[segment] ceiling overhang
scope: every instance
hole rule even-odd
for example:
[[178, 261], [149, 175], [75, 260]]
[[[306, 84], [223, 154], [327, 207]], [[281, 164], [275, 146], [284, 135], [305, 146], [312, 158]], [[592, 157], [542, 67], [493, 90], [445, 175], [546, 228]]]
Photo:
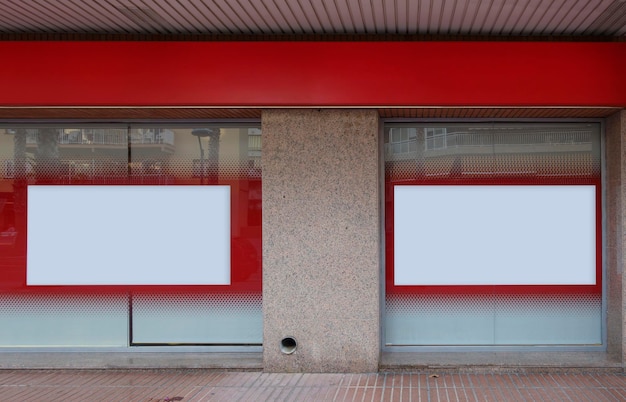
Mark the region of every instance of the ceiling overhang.
[[[97, 107], [59, 107], [55, 108], [43, 107], [34, 108], [30, 107], [0, 107], [0, 119], [7, 121], [30, 121], [39, 119], [47, 121], [70, 121], [74, 120], [99, 122], [116, 121], [195, 120], [229, 120], [233, 119], [246, 120], [261, 120], [263, 108], [185, 108], [169, 107], [155, 108], [147, 107], [143, 108], [133, 107], [124, 108], [118, 107], [101, 108]], [[397, 119], [550, 119], [604, 118], [618, 112], [621, 108], [549, 107], [528, 108], [486, 107], [398, 107], [394, 108], [370, 108], [377, 110], [380, 118]]]
[[105, 34], [128, 35], [138, 34], [175, 35], [219, 34], [234, 35], [308, 35], [312, 34], [339, 35], [345, 34], [368, 35], [449, 35], [506, 37], [515, 36], [589, 36], [626, 37], [626, 2], [622, 0], [571, 0], [565, 1], [533, 0], [320, 0], [305, 2], [286, 0], [103, 0], [40, 1], [30, 0], [0, 0], [0, 34]]

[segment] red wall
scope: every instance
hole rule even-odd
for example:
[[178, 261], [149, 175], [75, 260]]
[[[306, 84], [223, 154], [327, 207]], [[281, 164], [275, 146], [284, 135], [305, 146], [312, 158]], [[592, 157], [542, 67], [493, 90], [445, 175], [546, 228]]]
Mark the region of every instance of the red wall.
[[626, 107], [626, 43], [554, 42], [53, 42], [17, 42], [0, 42], [0, 106], [367, 106], [607, 106]]

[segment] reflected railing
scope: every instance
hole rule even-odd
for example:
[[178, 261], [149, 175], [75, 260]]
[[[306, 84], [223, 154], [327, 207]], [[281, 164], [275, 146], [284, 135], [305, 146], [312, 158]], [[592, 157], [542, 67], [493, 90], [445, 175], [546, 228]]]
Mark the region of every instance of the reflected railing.
[[[385, 151], [387, 155], [405, 155], [433, 151], [444, 151], [448, 149], [490, 147], [499, 146], [556, 147], [568, 145], [587, 146], [591, 144], [593, 134], [592, 130], [574, 130], [566, 132], [539, 131], [518, 133], [502, 131], [494, 132], [480, 132], [458, 131], [432, 137], [413, 138], [408, 140], [393, 142], [385, 144]], [[423, 145], [417, 144], [422, 141]]]
[[[127, 129], [58, 129], [58, 144], [63, 145], [127, 145], [129, 141]], [[131, 131], [130, 140], [130, 144], [163, 144], [174, 145], [174, 132], [168, 129], [139, 129]], [[39, 129], [26, 129], [26, 143], [30, 145], [36, 145], [39, 141]]]

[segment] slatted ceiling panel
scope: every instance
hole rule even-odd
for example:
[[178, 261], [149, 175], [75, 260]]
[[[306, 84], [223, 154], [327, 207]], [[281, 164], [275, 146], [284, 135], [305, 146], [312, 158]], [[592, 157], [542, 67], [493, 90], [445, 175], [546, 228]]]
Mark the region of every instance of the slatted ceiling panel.
[[[212, 0], [210, 8], [202, 1], [196, 3], [200, 12], [203, 14], [213, 14], [225, 29], [224, 33], [236, 33], [249, 32], [249, 28], [243, 23], [240, 17], [232, 12], [226, 1], [218, 0]], [[207, 24], [205, 29], [217, 29], [209, 17], [204, 20]]]
[[312, 11], [312, 14], [319, 25], [321, 30], [325, 33], [341, 32], [341, 27], [335, 26], [331, 20], [331, 17], [328, 10], [325, 6], [324, 2], [319, 0], [312, 2], [307, 2], [307, 6], [311, 7]]
[[562, 21], [571, 20], [572, 16], [570, 15], [572, 11], [572, 7], [567, 7], [567, 0], [561, 0], [559, 7], [551, 7], [542, 20], [542, 31], [539, 33], [545, 35], [550, 35], [554, 32], [558, 32], [558, 27]]
[[104, 15], [96, 13], [93, 8], [86, 6], [81, 2], [77, 3], [70, 1], [59, 0], [54, 2], [45, 2], [47, 6], [45, 9], [46, 18], [51, 18], [61, 23], [71, 31], [76, 32], [102, 32], [113, 27], [119, 30], [122, 26], [116, 26], [114, 17], [108, 18]]
[[569, 13], [572, 11], [571, 8], [566, 7], [566, 0], [558, 0], [560, 1], [555, 1], [556, 5], [549, 8], [541, 20], [541, 34], [545, 35], [549, 35], [556, 31], [559, 24], [559, 21], [563, 21], [569, 18]]
[[194, 108], [0, 108], [0, 119], [90, 119], [94, 120], [111, 119], [230, 119], [261, 119], [261, 109], [216, 109]]
[[431, 4], [428, 17], [428, 29], [430, 33], [435, 32], [445, 32], [441, 27], [443, 7], [444, 7], [446, 2], [442, 1], [443, 2], [436, 2]]
[[610, 32], [619, 31], [623, 31], [626, 24], [626, 2], [614, 2], [603, 12], [598, 17], [590, 26], [587, 31], [605, 35]]
[[546, 24], [547, 20], [546, 17], [550, 15], [558, 5], [558, 3], [552, 0], [542, 0], [537, 9], [535, 9], [531, 17], [528, 21], [528, 25], [526, 27], [526, 31], [531, 32], [535, 32], [540, 33], [546, 28]]
[[253, 3], [249, 1], [243, 1], [224, 1], [224, 9], [230, 8], [232, 14], [236, 15], [245, 24], [246, 30], [242, 32], [255, 33], [266, 32], [271, 29], [263, 20], [253, 5]]
[[336, 12], [341, 23], [342, 29], [342, 33], [348, 32], [348, 27], [354, 27], [356, 32], [365, 32], [365, 26], [368, 22], [367, 15], [362, 14], [362, 7], [358, 4], [352, 4], [348, 2], [339, 2], [332, 0], [331, 2], [334, 4]]
[[612, 5], [618, 3], [618, 1], [604, 0], [595, 0], [594, 3], [595, 7], [589, 9], [584, 13], [584, 17], [578, 26], [574, 27], [574, 33], [576, 34], [583, 35], [592, 33], [592, 31], [597, 31], [597, 24], [605, 19], [603, 16]]
[[384, 19], [383, 19], [385, 30], [390, 31], [393, 33], [398, 33], [398, 26], [397, 21], [398, 13], [396, 8], [397, 4], [397, 1], [389, 1], [383, 2], [382, 6], [384, 11], [383, 14]]
[[513, 8], [509, 10], [510, 13], [509, 17], [510, 19], [502, 29], [503, 34], [521, 34], [527, 29], [528, 21], [532, 18], [542, 1], [543, 0], [519, 0]]
[[432, 119], [447, 118], [465, 119], [480, 118], [490, 119], [499, 118], [598, 118], [609, 117], [619, 109], [608, 108], [383, 108], [378, 110], [381, 118], [428, 118]]
[[383, 18], [384, 25], [383, 26], [383, 31], [395, 33], [399, 33], [398, 26], [398, 18], [399, 18], [397, 6], [397, 0], [393, 1], [382, 1], [382, 7], [384, 11]]
[[[200, 119], [261, 119], [262, 109], [251, 109], [247, 108], [235, 109], [187, 108], [0, 108], [0, 119], [84, 119], [91, 120], [124, 119], [149, 120], [153, 119], [172, 120], [181, 119], [185, 120]], [[378, 112], [381, 118], [418, 118], [433, 119], [446, 118], [465, 119], [480, 118], [485, 119], [510, 118], [605, 118], [615, 113], [620, 109], [610, 108], [379, 108]]]
[[223, 33], [238, 33], [241, 31], [237, 27], [237, 19], [236, 19], [228, 14], [228, 10], [225, 11], [219, 3], [215, 3], [208, 7], [206, 5], [203, 1], [199, 0], [192, 1], [202, 18], [202, 22], [205, 31], [210, 31], [213, 29], [218, 32]]
[[349, 29], [353, 27], [355, 32], [365, 32], [369, 31], [368, 27], [372, 27], [374, 24], [373, 14], [366, 12], [361, 2], [356, 3], [354, 2], [346, 2], [333, 0], [333, 3], [335, 3], [338, 14], [342, 21], [343, 27], [343, 32], [349, 32]]
[[334, 27], [331, 21], [327, 11], [324, 6], [323, 1], [317, 1], [313, 2], [306, 2], [306, 6], [311, 8], [309, 14], [312, 18], [318, 24], [324, 33], [332, 32], [336, 32], [336, 27]]
[[365, 28], [367, 30], [363, 32], [381, 33], [384, 31], [380, 31], [380, 27], [384, 25], [381, 21], [383, 21], [383, 14], [382, 7], [381, 3], [377, 1], [372, 2], [361, 1], [359, 4], [359, 8], [360, 14], [354, 14], [354, 20], [357, 21], [360, 19], [366, 21]]
[[521, 0], [516, 3], [514, 7], [509, 10], [509, 16], [507, 21], [502, 28], [502, 34], [521, 34], [525, 30], [529, 20], [534, 14], [536, 9], [542, 0]]
[[407, 0], [403, 4], [401, 9], [401, 19], [402, 17], [404, 31], [401, 33], [405, 34], [411, 32], [416, 32], [417, 3], [412, 1]]
[[489, 35], [500, 35], [505, 27], [507, 23], [510, 18], [512, 10], [519, 2], [517, 1], [508, 2], [506, 1], [499, 1], [492, 7], [497, 10], [493, 14], [493, 18], [492, 22], [489, 26], [490, 28]]
[[[526, 21], [533, 13], [533, 0], [517, 0], [512, 6], [508, 5], [503, 9], [503, 16], [502, 23], [495, 28], [493, 34], [496, 35], [518, 35], [522, 33]], [[538, 5], [538, 2], [534, 3]]]
[[465, 22], [467, 14], [470, 9], [469, 2], [465, 1], [457, 1], [454, 5], [454, 13], [451, 20], [450, 25], [449, 34], [456, 35], [460, 34], [464, 29], [463, 25]]
[[173, 7], [187, 19], [191, 21], [196, 31], [200, 33], [215, 30], [215, 32], [229, 33], [228, 26], [235, 26], [222, 11], [221, 9], [216, 6], [212, 7], [206, 7], [202, 0], [194, 0], [187, 2], [172, 2], [168, 0], [164, 2], [173, 4]]
[[276, 21], [272, 14], [269, 13], [267, 8], [264, 2], [260, 1], [256, 2], [251, 2], [251, 7], [253, 7], [255, 12], [259, 17], [265, 27], [261, 32], [270, 32], [274, 27], [278, 27], [280, 26]]
[[292, 5], [291, 2], [284, 0], [275, 0], [281, 7], [285, 16], [285, 18], [292, 22], [290, 24], [293, 28], [293, 33], [301, 33], [306, 32], [306, 28], [310, 28], [309, 22], [308, 22], [303, 10], [296, 4], [298, 3]]
[[19, 16], [16, 17], [10, 9], [5, 9], [0, 15], [0, 25], [4, 31], [15, 31], [19, 32], [24, 30], [24, 22], [20, 20]]
[[[603, 26], [598, 24], [603, 22], [603, 14], [611, 13], [611, 8], [618, 4], [623, 3], [623, 0], [592, 0], [590, 5], [586, 6], [576, 18], [572, 22], [571, 27], [568, 27], [568, 33], [575, 35], [597, 35]], [[610, 35], [617, 35], [617, 32], [611, 32]], [[626, 10], [623, 10], [622, 15], [626, 14]]]
[[[352, 17], [351, 12], [348, 6], [348, 3], [343, 2], [339, 3], [333, 0], [325, 0], [324, 2], [325, 6], [329, 11], [331, 18], [334, 22], [335, 26], [339, 27], [334, 31], [339, 33], [343, 33], [347, 32], [346, 27], [349, 26], [353, 26], [357, 28]], [[360, 25], [362, 30], [362, 20], [359, 25]]]
[[0, 0], [0, 33], [31, 33], [170, 34], [365, 34], [533, 36], [558, 36], [579, 35], [626, 36], [626, 1], [622, 0], [314, 0], [73, 0]]
[[432, 14], [432, 10], [433, 4], [429, 0], [425, 2], [417, 2], [417, 20], [418, 24], [417, 28], [422, 32], [427, 32], [429, 25], [429, 21]]
[[111, 7], [106, 4], [104, 6], [94, 2], [92, 5], [80, 1], [72, 0], [68, 1], [64, 0], [67, 5], [68, 14], [72, 15], [71, 10], [79, 9], [80, 8], [84, 14], [83, 20], [88, 25], [90, 20], [98, 22], [90, 26], [89, 32], [107, 32], [124, 33], [129, 31], [126, 26], [133, 21], [125, 19], [119, 12], [117, 8]]
[[274, 18], [277, 24], [277, 30], [279, 30], [283, 33], [290, 33], [301, 32], [302, 28], [289, 7], [284, 1], [278, 0], [269, 1], [267, 0], [263, 0], [263, 2], [271, 13], [276, 16]]
[[554, 21], [552, 21], [550, 25], [551, 27], [550, 32], [545, 32], [548, 34], [552, 34], [553, 32], [570, 31], [572, 30], [572, 26], [575, 26], [575, 20], [581, 15], [584, 8], [590, 4], [588, 2], [587, 4], [577, 1], [570, 7], [566, 7], [566, 3], [556, 11]]
[[449, 34], [455, 34], [458, 29], [456, 28], [458, 23], [455, 21], [460, 21], [460, 18], [462, 18], [462, 9], [463, 8], [459, 7], [458, 0], [449, 0], [446, 2], [441, 16], [440, 31]]
[[0, 12], [0, 19], [3, 27], [7, 27], [4, 29], [12, 29], [18, 31], [28, 30], [31, 22], [27, 14], [26, 15], [19, 4], [17, 5], [7, 5], [2, 7], [2, 12]]
[[[285, 23], [273, 2], [262, 1], [261, 0], [254, 2], [250, 5], [253, 7], [255, 12], [259, 17], [262, 21], [263, 25], [267, 27], [265, 31], [269, 31], [275, 27], [284, 27]], [[282, 28], [280, 28], [282, 34]]]
[[[371, 2], [367, 2], [359, 1], [358, 5], [354, 5], [354, 2], [348, 2], [348, 7], [350, 11], [350, 16], [354, 26], [358, 27], [358, 24], [362, 24], [361, 30], [356, 32], [362, 33], [366, 32], [370, 32], [375, 33], [377, 24], [377, 15]], [[347, 32], [351, 26], [346, 26]]]
[[[205, 31], [206, 27], [204, 23], [206, 19], [205, 15], [199, 11], [195, 4], [191, 1], [186, 3], [158, 0], [156, 3], [174, 20], [180, 33], [184, 33], [187, 31], [195, 33], [201, 33]], [[220, 25], [219, 19], [213, 17], [212, 22], [216, 27]]]

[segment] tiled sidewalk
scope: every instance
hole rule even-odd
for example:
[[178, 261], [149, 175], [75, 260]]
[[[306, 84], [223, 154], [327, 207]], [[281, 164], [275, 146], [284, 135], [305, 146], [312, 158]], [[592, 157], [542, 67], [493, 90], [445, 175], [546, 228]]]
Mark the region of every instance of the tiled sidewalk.
[[401, 374], [274, 374], [256, 372], [221, 372], [198, 370], [152, 371], [139, 370], [127, 371], [106, 370], [98, 371], [49, 371], [8, 370], [0, 372], [0, 401], [227, 401], [455, 401], [626, 401], [626, 376], [618, 374]]

